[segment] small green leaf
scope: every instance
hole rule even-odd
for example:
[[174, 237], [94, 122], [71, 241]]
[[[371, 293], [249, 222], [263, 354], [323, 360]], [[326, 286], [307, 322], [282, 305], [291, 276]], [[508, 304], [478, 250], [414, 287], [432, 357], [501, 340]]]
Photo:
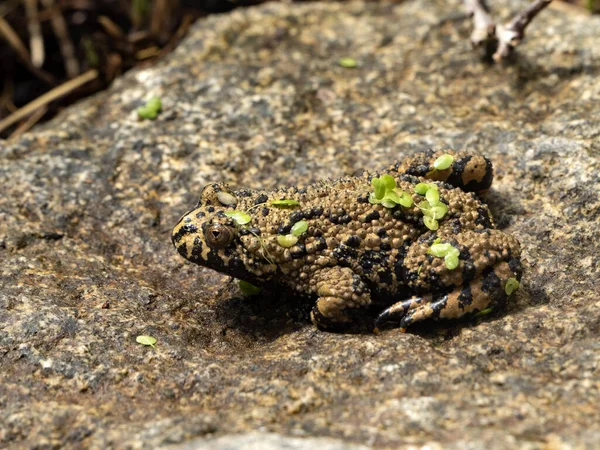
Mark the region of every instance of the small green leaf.
[[279, 200], [273, 200], [271, 201], [271, 205], [277, 207], [286, 207], [297, 206], [300, 204], [297, 200], [289, 199], [283, 199]]
[[485, 316], [489, 314], [493, 311], [493, 308], [487, 308], [475, 314], [475, 317], [481, 317]]
[[397, 192], [393, 190], [386, 191], [384, 199], [385, 200], [391, 201], [399, 205], [402, 200], [401, 196]]
[[384, 184], [381, 180], [380, 178], [373, 178], [371, 182], [371, 184], [374, 189], [374, 193], [376, 198], [380, 200], [384, 198], [385, 192], [385, 188]]
[[145, 335], [140, 335], [136, 337], [136, 342], [143, 345], [148, 346], [155, 348], [155, 345], [157, 341], [157, 339], [151, 336]]
[[393, 201], [389, 199], [386, 196], [381, 202], [381, 204], [385, 207], [389, 209], [393, 209], [397, 204]]
[[419, 202], [418, 207], [422, 212], [424, 216], [433, 218], [433, 214], [432, 207], [427, 201], [424, 201], [420, 203]]
[[429, 216], [424, 216], [423, 219], [424, 225], [430, 230], [435, 231], [439, 229], [439, 225], [438, 221]]
[[346, 68], [353, 68], [357, 67], [358, 63], [357, 62], [354, 58], [350, 57], [343, 57], [338, 60], [338, 64], [343, 67]]
[[450, 270], [455, 269], [459, 264], [460, 251], [449, 243], [441, 243], [438, 237], [431, 246], [429, 252], [431, 254], [437, 257], [444, 257], [446, 267]]
[[430, 185], [426, 183], [418, 183], [414, 188], [415, 192], [419, 195], [423, 195], [424, 196], [429, 189], [430, 187]]
[[457, 255], [453, 254], [447, 254], [444, 259], [446, 267], [450, 270], [454, 270], [459, 264], [459, 258]]
[[394, 178], [390, 175], [389, 174], [385, 174], [380, 177], [380, 180], [384, 187], [386, 192], [392, 190], [396, 187], [396, 183]]
[[240, 289], [242, 293], [248, 296], [251, 296], [256, 295], [261, 292], [261, 288], [258, 287], [246, 281], [242, 280], [240, 280], [238, 284]]
[[160, 98], [156, 97], [152, 97], [147, 101], [145, 106], [149, 108], [158, 112], [162, 109], [162, 102]]
[[291, 234], [287, 234], [289, 235], [278, 235], [277, 237], [277, 241], [279, 245], [285, 248], [288, 248], [294, 246], [298, 241], [298, 237], [295, 236]]
[[453, 248], [451, 244], [447, 243], [434, 243], [430, 248], [430, 253], [437, 257], [444, 257], [448, 254], [449, 254], [452, 248]]
[[425, 195], [428, 202], [433, 206], [439, 203], [439, 192], [437, 189], [437, 185], [435, 189], [431, 187], [428, 189]]
[[434, 169], [436, 170], [440, 170], [440, 171], [448, 169], [452, 164], [454, 160], [453, 156], [448, 154], [444, 154], [436, 159], [433, 164]]
[[377, 204], [381, 203], [381, 199], [378, 199], [376, 196], [375, 192], [371, 192], [368, 199], [369, 203], [373, 204]]
[[234, 211], [227, 211], [223, 214], [228, 217], [232, 218], [238, 225], [244, 225], [250, 222], [252, 218], [251, 217], [250, 215], [242, 211], [236, 210], [232, 210]]
[[520, 285], [519, 281], [515, 278], [509, 278], [506, 283], [505, 288], [505, 293], [509, 296], [520, 287]]
[[292, 226], [291, 230], [291, 234], [294, 236], [298, 237], [308, 230], [308, 222], [307, 222], [303, 220], [298, 222], [297, 222]]
[[162, 108], [162, 103], [159, 97], [153, 97], [148, 100], [144, 106], [140, 107], [137, 111], [140, 118], [144, 119], [148, 119], [152, 120], [155, 119]]
[[142, 119], [147, 119], [152, 120], [156, 119], [158, 113], [156, 110], [150, 109], [146, 107], [141, 107], [137, 109], [138, 116]]
[[444, 217], [444, 216], [448, 211], [448, 206], [441, 202], [438, 203], [430, 207], [429, 212], [430, 213], [432, 218], [438, 220]]
[[408, 208], [412, 206], [414, 202], [413, 201], [412, 197], [407, 192], [399, 190], [399, 193], [397, 188], [395, 192], [400, 194], [400, 200], [398, 203], [402, 206]]

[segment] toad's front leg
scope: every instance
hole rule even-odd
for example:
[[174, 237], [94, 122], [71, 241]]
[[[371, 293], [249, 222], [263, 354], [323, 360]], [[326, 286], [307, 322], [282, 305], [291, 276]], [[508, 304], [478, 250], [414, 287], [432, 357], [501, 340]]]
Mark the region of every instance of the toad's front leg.
[[430, 293], [396, 303], [381, 313], [376, 322], [376, 330], [383, 324], [390, 321], [399, 322], [400, 328], [405, 329], [413, 323], [431, 318], [438, 319], [454, 319], [495, 309], [505, 303], [512, 293], [518, 288], [521, 277], [520, 248], [518, 241], [511, 236], [496, 230], [465, 231], [454, 236], [447, 236], [437, 239], [435, 234], [414, 244], [409, 251], [405, 260], [407, 271], [406, 276], [409, 286], [417, 292]]
[[318, 299], [311, 313], [311, 320], [319, 329], [332, 329], [351, 322], [350, 313], [360, 308], [366, 308], [371, 302], [369, 290], [360, 277], [347, 267], [331, 267], [321, 269], [314, 275], [311, 281], [311, 291], [317, 295]]

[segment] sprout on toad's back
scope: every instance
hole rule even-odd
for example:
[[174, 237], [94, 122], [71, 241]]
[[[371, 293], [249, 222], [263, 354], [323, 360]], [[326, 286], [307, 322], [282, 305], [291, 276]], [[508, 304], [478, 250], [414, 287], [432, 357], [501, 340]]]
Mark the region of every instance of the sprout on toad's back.
[[234, 211], [227, 211], [223, 214], [228, 217], [232, 218], [238, 225], [244, 225], [250, 222], [252, 217], [248, 214], [242, 211], [236, 210], [232, 210]]
[[157, 341], [157, 339], [151, 336], [145, 335], [140, 335], [136, 337], [136, 342], [143, 345], [148, 346], [152, 346], [150, 347], [156, 348], [155, 345]]
[[277, 241], [279, 245], [285, 248], [288, 248], [294, 246], [298, 241], [298, 237], [295, 236], [291, 234], [286, 234], [288, 235], [278, 235], [277, 237]]
[[440, 171], [448, 169], [452, 164], [454, 160], [453, 156], [448, 154], [444, 154], [436, 159], [433, 164], [434, 169], [436, 170], [440, 170]]
[[427, 200], [432, 206], [435, 205], [440, 202], [440, 198], [438, 188], [437, 190], [437, 186], [435, 189], [433, 188], [428, 189], [425, 195], [425, 196]]
[[439, 229], [439, 224], [437, 220], [433, 219], [433, 217], [429, 216], [424, 216], [423, 219], [424, 224], [429, 230], [434, 231], [435, 231]]
[[374, 176], [371, 181], [371, 184], [375, 191], [370, 193], [368, 201], [372, 204], [380, 204], [389, 209], [394, 208], [398, 205], [406, 207], [412, 206], [413, 202], [412, 197], [407, 193], [396, 187], [396, 181], [390, 174], [385, 174], [378, 178]]
[[271, 205], [277, 207], [286, 207], [297, 206], [300, 204], [297, 200], [289, 199], [283, 199], [279, 200], [273, 200], [271, 201]]
[[455, 247], [448, 243], [441, 243], [437, 238], [430, 248], [429, 253], [437, 257], [444, 257], [445, 264], [448, 270], [452, 270], [456, 269], [459, 265], [459, 261], [460, 251]]
[[291, 229], [291, 234], [294, 236], [298, 237], [308, 230], [308, 223], [305, 221], [299, 221], [294, 224]]
[[424, 196], [430, 187], [431, 186], [427, 183], [418, 183], [415, 187], [414, 189], [417, 194], [420, 195]]

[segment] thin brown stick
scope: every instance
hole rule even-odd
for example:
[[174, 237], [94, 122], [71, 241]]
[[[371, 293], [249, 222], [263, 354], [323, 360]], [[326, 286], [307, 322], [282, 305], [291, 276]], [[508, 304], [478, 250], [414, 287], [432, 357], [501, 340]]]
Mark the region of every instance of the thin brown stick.
[[21, 135], [26, 132], [42, 118], [48, 109], [47, 105], [43, 105], [43, 106], [30, 115], [28, 119], [16, 128], [9, 137], [9, 140], [17, 137]]
[[69, 36], [67, 25], [59, 7], [54, 4], [54, 0], [41, 0], [43, 5], [52, 12], [50, 18], [53, 30], [60, 44], [60, 50], [64, 60], [65, 70], [68, 78], [73, 78], [79, 74], [80, 70], [78, 61], [75, 56], [75, 52], [73, 44]]
[[43, 39], [38, 15], [37, 0], [24, 0], [28, 25], [28, 28], [30, 36], [30, 43], [31, 61], [34, 67], [39, 68], [42, 66], [45, 58]]
[[98, 23], [102, 26], [109, 36], [119, 40], [123, 38], [124, 34], [120, 27], [113, 22], [109, 17], [102, 15], [97, 18]]
[[527, 7], [516, 15], [511, 21], [504, 25], [497, 25], [493, 20], [489, 14], [487, 6], [484, 0], [465, 0], [464, 3], [467, 13], [473, 17], [473, 31], [471, 35], [471, 41], [474, 46], [481, 46], [486, 45], [486, 48], [494, 48], [492, 57], [494, 61], [499, 62], [508, 57], [523, 38], [528, 24], [545, 8], [553, 1], [551, 0], [535, 0]]
[[4, 119], [0, 121], [0, 132], [9, 127], [18, 121], [28, 116], [43, 106], [63, 96], [98, 77], [98, 70], [92, 69], [79, 76], [60, 85], [32, 101]]

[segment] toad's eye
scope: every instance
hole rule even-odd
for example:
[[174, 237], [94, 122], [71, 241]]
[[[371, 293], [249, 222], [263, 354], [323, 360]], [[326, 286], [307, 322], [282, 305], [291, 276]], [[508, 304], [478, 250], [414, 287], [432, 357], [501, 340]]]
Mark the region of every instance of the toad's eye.
[[217, 249], [226, 247], [232, 240], [234, 236], [234, 233], [232, 229], [224, 225], [220, 224], [214, 224], [207, 227], [204, 231], [205, 237], [208, 244], [211, 248], [215, 248]]

